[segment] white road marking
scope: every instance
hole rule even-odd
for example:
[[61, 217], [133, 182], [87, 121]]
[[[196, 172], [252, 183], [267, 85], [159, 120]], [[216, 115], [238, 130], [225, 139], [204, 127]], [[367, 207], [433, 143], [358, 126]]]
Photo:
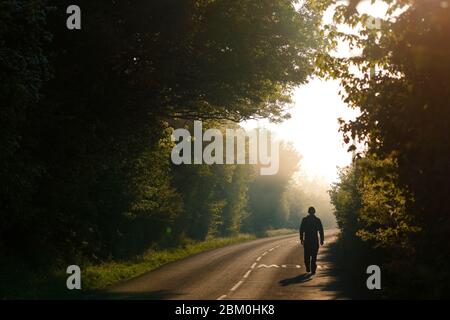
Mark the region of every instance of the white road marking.
[[257, 267], [259, 268], [263, 268], [262, 267], [266, 268], [270, 268], [274, 267], [275, 268], [279, 268], [279, 266], [274, 264], [269, 265], [261, 264]]
[[244, 282], [242, 280], [240, 281], [232, 287], [230, 291], [234, 291]]
[[301, 268], [301, 267], [300, 265], [288, 264], [286, 265], [282, 265], [282, 268]]
[[[230, 293], [238, 289], [239, 287], [250, 274], [252, 270], [256, 267], [257, 263], [255, 261], [251, 266], [249, 270], [244, 274], [243, 278], [230, 289]], [[273, 247], [266, 251], [260, 256], [256, 258], [256, 261], [260, 261], [262, 258], [264, 256], [275, 249], [279, 247], [280, 247], [280, 245], [276, 245], [278, 246]], [[269, 266], [263, 264], [258, 266], [258, 268], [263, 267], [269, 268], [273, 267], [278, 268], [280, 266], [273, 264]], [[228, 296], [226, 295], [222, 295], [216, 300], [221, 300], [226, 298]], [[284, 268], [287, 265], [283, 265]]]

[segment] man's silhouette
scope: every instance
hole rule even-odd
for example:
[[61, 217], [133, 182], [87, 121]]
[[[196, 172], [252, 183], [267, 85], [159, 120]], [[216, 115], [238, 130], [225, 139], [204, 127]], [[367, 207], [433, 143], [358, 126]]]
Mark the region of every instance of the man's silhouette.
[[300, 241], [304, 248], [304, 260], [306, 268], [306, 271], [315, 274], [317, 266], [316, 262], [319, 246], [318, 232], [320, 236], [320, 245], [323, 245], [324, 239], [324, 233], [322, 224], [320, 219], [315, 216], [315, 208], [311, 206], [308, 210], [309, 215], [303, 218], [301, 223], [300, 230]]

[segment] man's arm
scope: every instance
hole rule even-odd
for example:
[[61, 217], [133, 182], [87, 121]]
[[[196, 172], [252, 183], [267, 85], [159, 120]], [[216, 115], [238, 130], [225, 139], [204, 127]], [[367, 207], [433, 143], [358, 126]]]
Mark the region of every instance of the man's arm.
[[304, 232], [305, 234], [304, 225], [304, 219], [302, 219], [299, 232], [300, 234], [300, 241], [303, 246], [304, 238]]
[[320, 219], [319, 220], [319, 228], [320, 240], [320, 244], [323, 245], [324, 241], [324, 233], [323, 226]]

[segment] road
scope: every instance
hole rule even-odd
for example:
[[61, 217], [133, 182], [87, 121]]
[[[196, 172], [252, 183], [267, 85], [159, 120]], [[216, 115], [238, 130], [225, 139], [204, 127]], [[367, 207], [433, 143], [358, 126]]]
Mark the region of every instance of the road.
[[105, 297], [116, 299], [215, 299], [337, 299], [344, 298], [336, 285], [336, 276], [333, 270], [333, 265], [327, 258], [330, 243], [335, 239], [337, 232], [333, 230], [325, 233], [326, 244], [320, 249], [318, 259], [318, 269], [315, 276], [307, 276], [303, 262], [303, 248], [299, 243], [298, 234], [260, 239], [208, 251], [168, 264], [138, 277], [111, 287], [107, 291]]

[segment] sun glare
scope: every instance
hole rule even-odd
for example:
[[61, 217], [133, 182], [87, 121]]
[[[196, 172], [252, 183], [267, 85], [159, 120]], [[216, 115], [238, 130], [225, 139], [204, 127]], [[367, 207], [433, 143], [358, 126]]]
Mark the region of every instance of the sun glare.
[[[338, 177], [338, 167], [342, 167], [351, 163], [352, 155], [347, 151], [348, 147], [343, 142], [342, 135], [339, 131], [338, 117], [347, 120], [357, 118], [358, 110], [349, 109], [338, 94], [341, 89], [338, 81], [327, 81], [319, 79], [313, 79], [307, 84], [296, 89], [294, 95], [294, 106], [290, 111], [292, 118], [280, 124], [273, 124], [265, 120], [249, 121], [242, 124], [244, 128], [251, 129], [257, 127], [269, 128], [279, 139], [291, 142], [302, 157], [300, 170], [302, 175], [312, 179], [323, 179], [330, 183], [335, 182]], [[358, 7], [359, 13], [367, 13], [378, 18], [384, 18], [389, 5], [380, 1], [375, 1], [372, 5], [371, 1], [362, 1]], [[350, 54], [348, 47], [343, 43], [338, 49], [337, 54], [344, 56]], [[332, 11], [326, 13], [324, 17], [324, 23], [330, 23], [332, 19]]]
[[280, 124], [273, 124], [263, 120], [246, 122], [243, 126], [249, 129], [257, 127], [264, 127], [270, 129], [278, 138], [292, 143], [295, 148], [302, 156], [300, 172], [310, 178], [319, 178], [331, 183], [337, 179], [337, 166], [345, 166], [351, 162], [351, 156], [348, 152], [343, 142], [342, 136], [339, 132], [338, 118], [349, 119], [355, 118], [358, 112], [347, 107], [338, 95], [339, 85], [338, 81], [325, 81], [318, 79], [314, 79], [306, 85], [296, 89], [294, 95], [294, 105], [291, 111], [292, 118]]

